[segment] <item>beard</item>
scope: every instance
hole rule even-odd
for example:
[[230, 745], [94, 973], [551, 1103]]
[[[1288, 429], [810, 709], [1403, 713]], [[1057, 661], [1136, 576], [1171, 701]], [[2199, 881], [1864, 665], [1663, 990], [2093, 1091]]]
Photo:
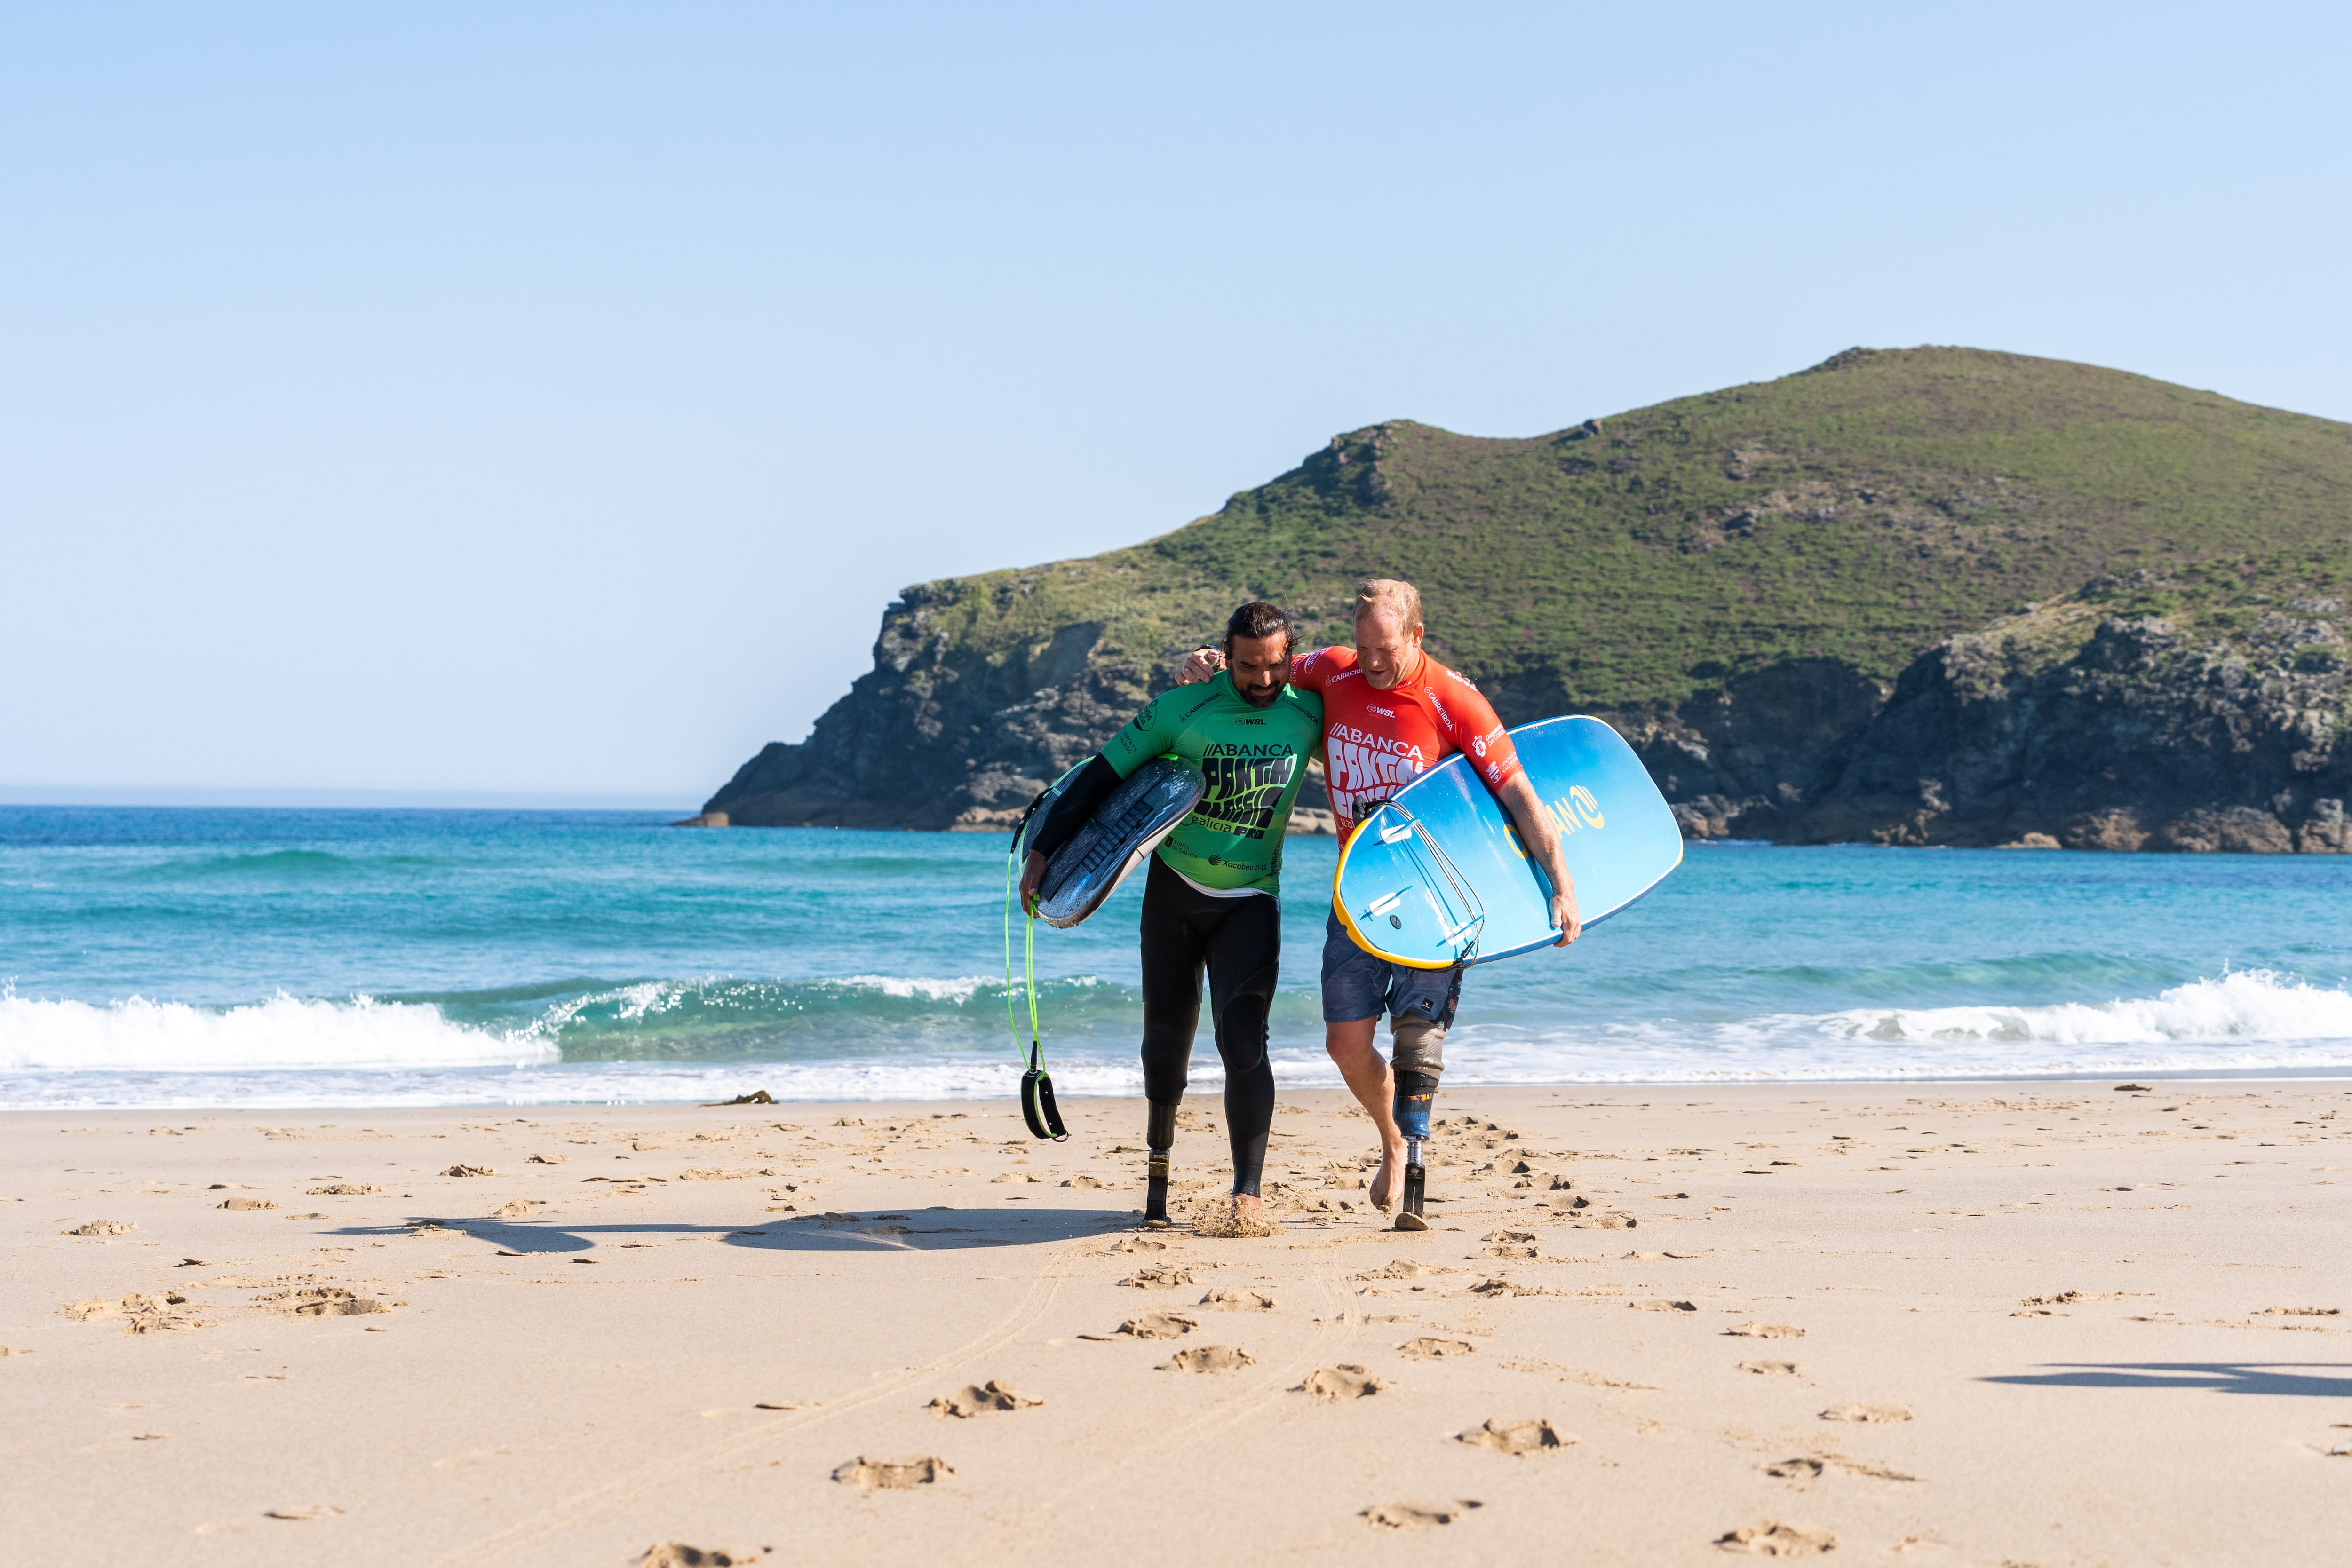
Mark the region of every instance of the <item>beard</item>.
[[1280, 697], [1287, 683], [1277, 680], [1263, 688], [1246, 688], [1236, 685], [1234, 689], [1251, 706], [1257, 708], [1266, 708], [1272, 706]]

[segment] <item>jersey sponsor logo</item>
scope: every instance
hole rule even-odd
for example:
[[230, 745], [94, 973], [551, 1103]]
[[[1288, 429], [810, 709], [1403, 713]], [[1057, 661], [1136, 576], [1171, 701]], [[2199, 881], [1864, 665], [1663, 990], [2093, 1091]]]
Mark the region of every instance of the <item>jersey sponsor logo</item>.
[[1328, 786], [1336, 804], [1353, 820], [1369, 808], [1369, 796], [1374, 792], [1383, 799], [1424, 771], [1423, 756], [1417, 746], [1390, 750], [1377, 745], [1340, 740], [1327, 741], [1326, 755], [1329, 768]]
[[1366, 704], [1367, 712], [1393, 719], [1398, 716], [1392, 709], [1381, 707], [1374, 705]]
[[1338, 742], [1365, 749], [1390, 752], [1408, 757], [1425, 765], [1425, 758], [1417, 744], [1358, 727], [1336, 720], [1327, 726], [1327, 743]]
[[1139, 731], [1149, 730], [1155, 722], [1159, 699], [1155, 698], [1147, 703], [1131, 722], [1131, 727]]
[[1277, 807], [1297, 774], [1300, 756], [1288, 747], [1213, 746], [1201, 762], [1207, 789], [1192, 817], [1212, 831], [1263, 840], [1271, 825]]
[[1472, 749], [1475, 755], [1482, 759], [1486, 757], [1487, 749], [1487, 738], [1484, 737], [1475, 737], [1472, 743]]

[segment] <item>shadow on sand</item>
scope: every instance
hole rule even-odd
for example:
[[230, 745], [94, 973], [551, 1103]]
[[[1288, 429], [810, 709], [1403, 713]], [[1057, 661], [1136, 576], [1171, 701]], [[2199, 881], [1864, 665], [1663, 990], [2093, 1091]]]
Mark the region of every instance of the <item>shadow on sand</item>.
[[330, 1234], [373, 1238], [414, 1234], [425, 1227], [457, 1231], [520, 1255], [577, 1253], [627, 1239], [713, 1236], [731, 1246], [785, 1252], [930, 1251], [1058, 1242], [1087, 1236], [1108, 1234], [1136, 1226], [1139, 1211], [1089, 1208], [933, 1208], [768, 1217], [740, 1227], [653, 1221], [619, 1221], [586, 1224], [496, 1218], [420, 1217], [397, 1226], [340, 1228]]
[[[2210, 1390], [2220, 1393], [2352, 1398], [2352, 1364], [2270, 1363], [2151, 1363], [2147, 1364], [2054, 1364], [2065, 1369], [2041, 1374], [1992, 1376], [1981, 1381], [2015, 1385], [2107, 1388]], [[2330, 1375], [2288, 1368], [2324, 1368]]]

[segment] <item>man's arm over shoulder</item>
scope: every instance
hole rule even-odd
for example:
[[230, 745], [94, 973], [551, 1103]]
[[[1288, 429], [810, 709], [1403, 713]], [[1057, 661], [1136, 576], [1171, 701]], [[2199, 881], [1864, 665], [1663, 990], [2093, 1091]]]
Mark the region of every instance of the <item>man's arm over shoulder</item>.
[[1291, 685], [1305, 691], [1321, 694], [1331, 680], [1355, 667], [1356, 656], [1352, 648], [1327, 647], [1297, 655], [1292, 659], [1288, 679]]

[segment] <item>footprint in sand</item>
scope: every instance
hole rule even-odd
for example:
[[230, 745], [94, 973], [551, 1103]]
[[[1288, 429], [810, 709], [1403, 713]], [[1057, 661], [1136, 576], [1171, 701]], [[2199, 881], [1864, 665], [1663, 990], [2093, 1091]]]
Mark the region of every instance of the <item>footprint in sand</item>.
[[1738, 1369], [1745, 1373], [1761, 1375], [1800, 1375], [1802, 1370], [1799, 1363], [1775, 1360], [1746, 1360], [1738, 1363]]
[[1361, 1365], [1343, 1364], [1330, 1368], [1319, 1369], [1308, 1375], [1294, 1391], [1303, 1392], [1317, 1399], [1330, 1402], [1370, 1396], [1381, 1391], [1386, 1385]]
[[1276, 1303], [1270, 1295], [1252, 1290], [1233, 1290], [1229, 1291], [1213, 1291], [1204, 1295], [1198, 1304], [1213, 1310], [1240, 1312], [1259, 1312], [1275, 1310]]
[[1425, 1264], [1397, 1258], [1382, 1268], [1360, 1272], [1350, 1277], [1355, 1280], [1365, 1281], [1413, 1279], [1434, 1276], [1457, 1271], [1448, 1268]]
[[1821, 1478], [1828, 1468], [1825, 1461], [1817, 1458], [1800, 1456], [1778, 1461], [1769, 1462], [1761, 1467], [1763, 1473], [1769, 1477], [1797, 1481], [1801, 1487]]
[[866, 1490], [908, 1490], [934, 1483], [954, 1471], [944, 1460], [929, 1456], [885, 1460], [861, 1457], [839, 1465], [832, 1473], [833, 1481]]
[[1473, 1500], [1462, 1500], [1451, 1503], [1433, 1505], [1396, 1502], [1376, 1504], [1361, 1511], [1361, 1516], [1375, 1528], [1396, 1531], [1423, 1531], [1456, 1522], [1482, 1504]]
[[1179, 1313], [1161, 1312], [1155, 1312], [1127, 1320], [1111, 1335], [1082, 1337], [1107, 1339], [1126, 1336], [1139, 1340], [1164, 1340], [1179, 1338], [1196, 1330], [1199, 1325], [1197, 1320]]
[[300, 1316], [323, 1317], [380, 1313], [393, 1310], [390, 1303], [375, 1299], [356, 1296], [352, 1291], [340, 1287], [314, 1287], [268, 1293], [256, 1298], [256, 1304], [271, 1304]]
[[1499, 1424], [1491, 1418], [1478, 1427], [1455, 1435], [1460, 1442], [1517, 1457], [1555, 1450], [1576, 1439], [1563, 1437], [1548, 1420], [1536, 1419]]
[[1102, 1255], [1164, 1251], [1168, 1245], [1165, 1241], [1138, 1237], [1126, 1237], [1101, 1249]]
[[306, 1196], [337, 1196], [341, 1197], [363, 1196], [378, 1193], [381, 1189], [377, 1186], [345, 1183], [336, 1183], [306, 1189]]
[[1885, 1423], [1906, 1422], [1915, 1418], [1910, 1408], [1897, 1405], [1884, 1405], [1847, 1403], [1831, 1406], [1819, 1413], [1822, 1420], [1854, 1423]]
[[1695, 1303], [1689, 1301], [1660, 1299], [1630, 1301], [1627, 1305], [1635, 1310], [1660, 1312], [1695, 1312], [1698, 1310]]
[[1280, 1227], [1260, 1212], [1248, 1210], [1237, 1204], [1213, 1201], [1193, 1216], [1192, 1228], [1196, 1236], [1213, 1239], [1265, 1239], [1280, 1234]]
[[264, 1517], [274, 1520], [290, 1521], [311, 1521], [342, 1514], [344, 1511], [341, 1507], [329, 1504], [310, 1504], [306, 1505], [291, 1505], [265, 1511]]
[[1234, 1370], [1255, 1364], [1256, 1360], [1239, 1348], [1226, 1345], [1205, 1345], [1181, 1351], [1158, 1369], [1192, 1373], [1217, 1373]]
[[1727, 1336], [1766, 1338], [1802, 1338], [1807, 1332], [1801, 1327], [1750, 1322], [1723, 1331]]
[[460, 1164], [446, 1168], [441, 1175], [450, 1177], [481, 1177], [494, 1176], [495, 1172], [488, 1167]]
[[1169, 1290], [1190, 1285], [1195, 1281], [1188, 1270], [1168, 1266], [1154, 1266], [1139, 1270], [1134, 1274], [1117, 1282], [1122, 1287], [1150, 1290]]
[[1473, 1354], [1475, 1347], [1466, 1341], [1421, 1336], [1408, 1341], [1398, 1347], [1402, 1354], [1416, 1359], [1435, 1359]]
[[1020, 1396], [1009, 1389], [999, 1380], [992, 1379], [985, 1384], [969, 1385], [954, 1394], [935, 1398], [926, 1407], [940, 1416], [969, 1418], [984, 1414], [1040, 1406], [1045, 1401]]
[[278, 1207], [273, 1200], [239, 1197], [229, 1197], [217, 1206], [220, 1209], [232, 1210], [255, 1210], [274, 1209]]
[[1060, 1185], [1066, 1188], [1101, 1190], [1105, 1186], [1099, 1179], [1090, 1176], [1083, 1175], [1063, 1181]]
[[63, 1235], [80, 1237], [107, 1237], [131, 1233], [138, 1229], [136, 1223], [102, 1219], [95, 1219], [62, 1232]]
[[1834, 1551], [1836, 1541], [1831, 1532], [1769, 1521], [1726, 1532], [1713, 1543], [1725, 1552], [1780, 1557], [1803, 1557]]
[[547, 1206], [544, 1200], [529, 1199], [514, 1199], [500, 1207], [496, 1212], [498, 1218], [510, 1218], [526, 1217]]
[[701, 1549], [680, 1542], [661, 1542], [650, 1547], [635, 1568], [732, 1568], [755, 1562], [767, 1554], [771, 1549], [763, 1547], [752, 1552]]

